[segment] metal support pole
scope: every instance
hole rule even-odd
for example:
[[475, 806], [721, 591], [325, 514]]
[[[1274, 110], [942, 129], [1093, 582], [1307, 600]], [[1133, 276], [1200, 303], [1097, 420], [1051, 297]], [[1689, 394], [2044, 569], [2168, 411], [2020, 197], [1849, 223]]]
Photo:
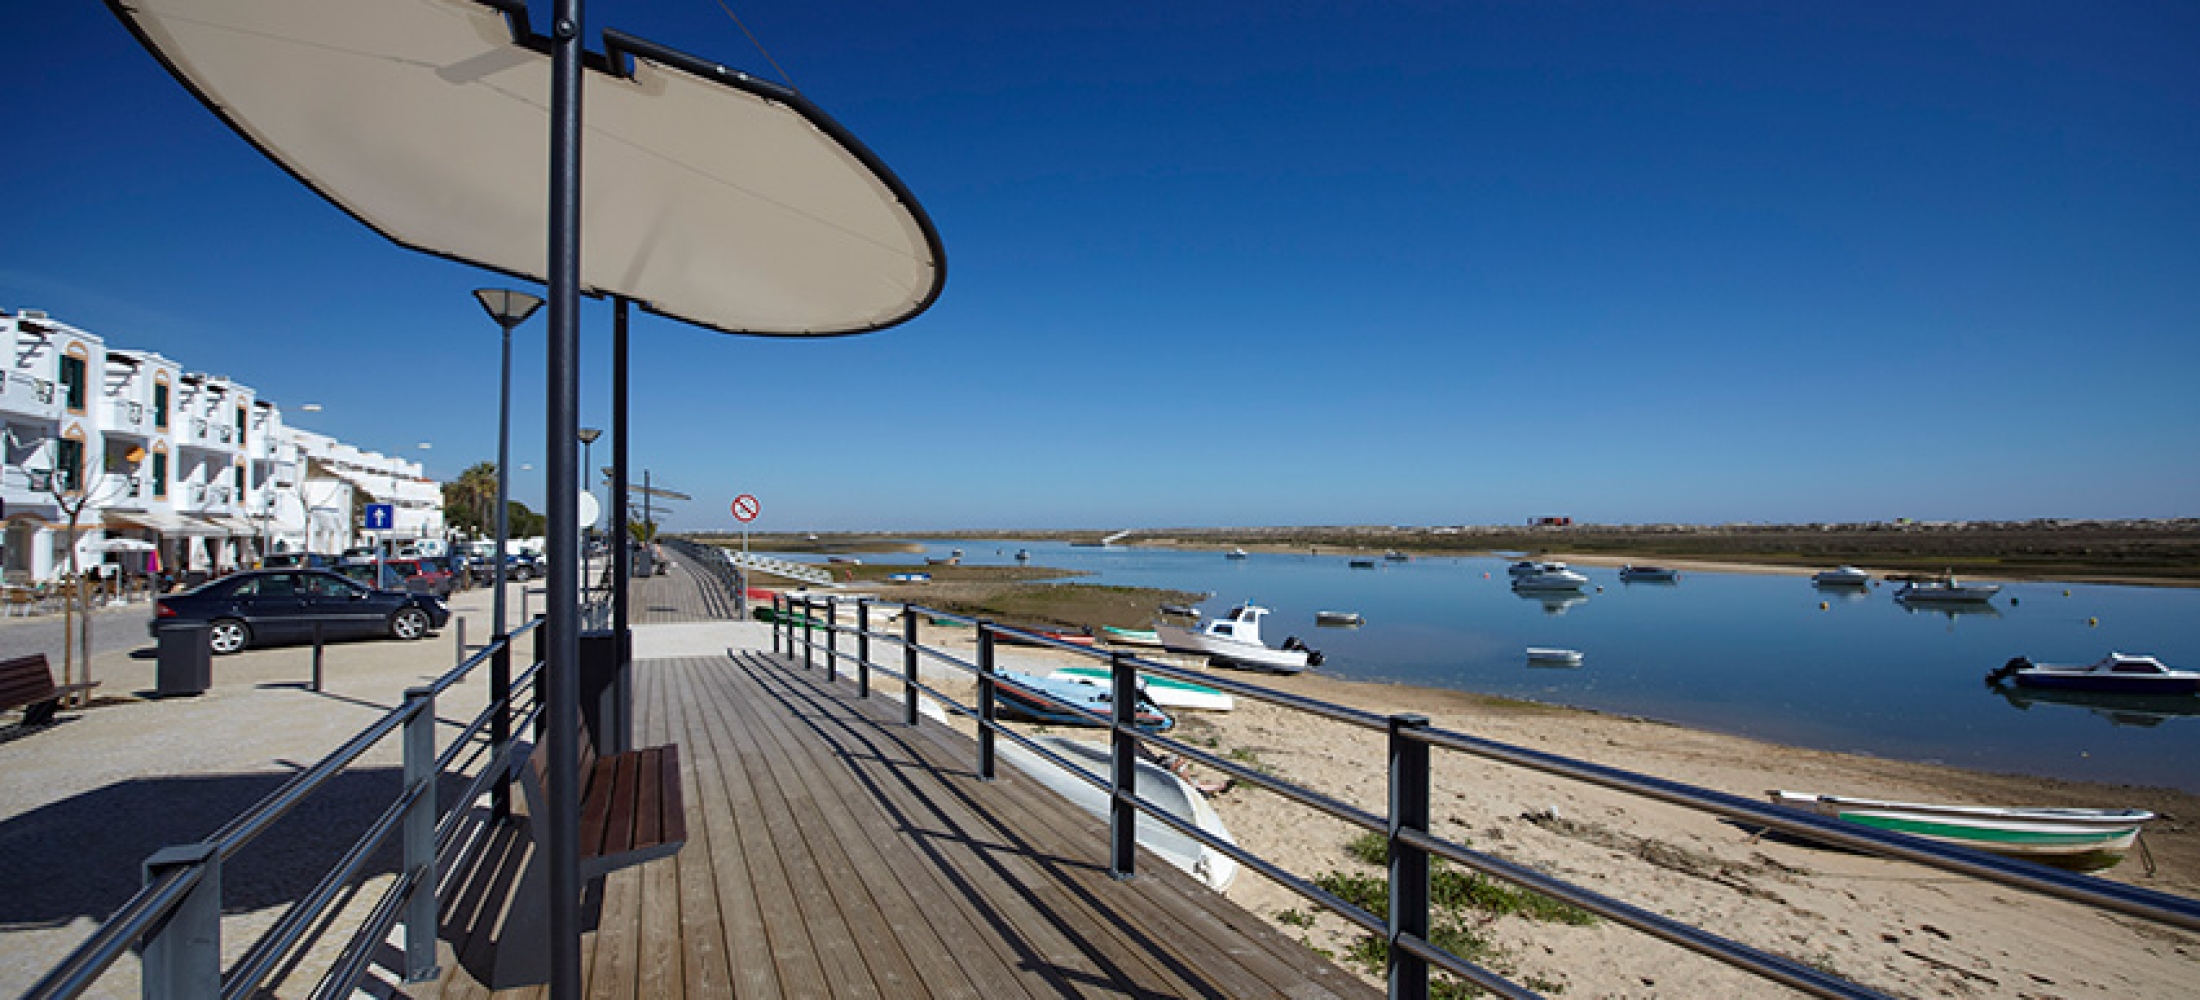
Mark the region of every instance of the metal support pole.
[[826, 654], [825, 659], [826, 681], [830, 683], [837, 680], [838, 648], [837, 638], [838, 632], [838, 599], [827, 599], [826, 604]]
[[198, 881], [181, 902], [145, 938], [141, 959], [141, 996], [148, 1000], [217, 1000], [221, 995], [221, 953], [220, 934], [221, 858], [215, 844], [200, 843], [165, 847], [149, 857], [142, 866], [146, 885], [179, 867], [198, 867]]
[[431, 982], [438, 977], [437, 957], [438, 909], [436, 891], [435, 825], [437, 802], [436, 778], [438, 774], [434, 736], [436, 721], [434, 689], [423, 687], [406, 690], [404, 699], [415, 708], [403, 727], [403, 779], [407, 791], [418, 791], [403, 820], [403, 863], [405, 872], [415, 876], [412, 891], [405, 904], [405, 958], [404, 981], [411, 983]]
[[500, 320], [502, 331], [502, 347], [497, 468], [497, 492], [495, 516], [495, 548], [492, 555], [494, 588], [492, 632], [499, 635], [508, 634], [507, 601], [507, 567], [509, 543], [509, 446], [510, 436], [511, 324]]
[[[543, 743], [543, 737], [549, 722], [548, 713], [541, 708], [546, 696], [545, 668], [536, 672], [534, 686], [534, 700], [536, 709], [533, 713], [534, 742], [539, 748]], [[545, 664], [549, 645], [548, 631], [543, 616], [535, 616], [536, 626], [533, 631], [532, 654], [532, 664]]]
[[782, 645], [783, 633], [785, 626], [785, 615], [780, 595], [774, 594], [772, 598], [772, 612], [771, 630], [774, 655], [783, 653]]
[[324, 672], [324, 623], [317, 620], [313, 625], [312, 682], [312, 690], [316, 693], [323, 692]]
[[1111, 734], [1110, 875], [1117, 880], [1131, 879], [1135, 873], [1137, 810], [1129, 799], [1136, 794], [1136, 766], [1138, 743], [1133, 730], [1137, 717], [1137, 678], [1135, 669], [1125, 654], [1115, 652], [1110, 659], [1112, 689], [1111, 702], [1113, 728]]
[[919, 638], [917, 616], [905, 606], [903, 621], [904, 649], [903, 665], [904, 673], [904, 696], [905, 700], [904, 721], [906, 725], [915, 726], [919, 720], [919, 693], [917, 685], [919, 674], [919, 655], [917, 649]]
[[[629, 456], [628, 417], [628, 358], [629, 302], [624, 296], [613, 297], [612, 418], [612, 455], [610, 499], [612, 546], [611, 562], [614, 581], [612, 600], [612, 626], [619, 647], [618, 704], [631, 705], [630, 641], [628, 637], [632, 539], [628, 527], [627, 513]], [[592, 481], [595, 471], [583, 469], [584, 477]]]
[[460, 617], [455, 620], [454, 632], [455, 636], [455, 657], [454, 662], [463, 662], [466, 657], [466, 618]]
[[995, 778], [996, 704], [995, 679], [995, 638], [992, 623], [982, 620], [978, 622], [978, 705], [981, 722], [978, 732], [979, 750], [979, 778], [989, 782]]
[[[496, 706], [490, 721], [491, 751], [493, 759], [502, 759], [511, 742], [511, 636], [500, 632], [494, 636], [489, 679], [489, 699]], [[498, 779], [491, 785], [492, 819], [500, 823], [510, 819], [510, 785], [508, 780]]]
[[800, 626], [802, 630], [803, 664], [806, 671], [814, 667], [813, 655], [814, 643], [814, 601], [808, 595], [801, 598]]
[[857, 689], [859, 699], [868, 698], [870, 685], [869, 642], [869, 622], [870, 602], [868, 598], [857, 601], [857, 631], [856, 635], [857, 649]]
[[1426, 850], [1400, 839], [1400, 832], [1408, 829], [1427, 834], [1430, 820], [1429, 744], [1409, 734], [1430, 724], [1427, 715], [1400, 714], [1389, 717], [1389, 923], [1388, 996], [1394, 1000], [1427, 1000], [1429, 972], [1427, 961], [1396, 946], [1398, 937], [1405, 933], [1426, 941], [1429, 933], [1430, 863]]

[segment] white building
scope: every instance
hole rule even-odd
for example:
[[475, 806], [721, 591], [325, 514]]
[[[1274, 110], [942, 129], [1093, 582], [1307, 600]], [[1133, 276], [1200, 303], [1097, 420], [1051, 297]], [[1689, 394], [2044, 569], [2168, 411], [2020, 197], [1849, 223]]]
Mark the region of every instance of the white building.
[[28, 309], [0, 315], [0, 490], [0, 573], [9, 585], [52, 580], [68, 574], [72, 515], [77, 566], [129, 574], [165, 572], [183, 580], [249, 566], [272, 551], [337, 553], [354, 542], [365, 502], [396, 503], [398, 537], [442, 537], [441, 488], [423, 476], [420, 464], [365, 451], [285, 424], [279, 407], [226, 376], [196, 372], [155, 353], [107, 347], [104, 338]]

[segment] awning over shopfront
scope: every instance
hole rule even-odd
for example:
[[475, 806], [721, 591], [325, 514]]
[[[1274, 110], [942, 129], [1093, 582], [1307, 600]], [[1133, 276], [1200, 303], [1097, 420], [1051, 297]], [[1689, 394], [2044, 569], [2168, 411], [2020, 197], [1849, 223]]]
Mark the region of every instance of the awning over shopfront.
[[260, 534], [259, 526], [249, 520], [236, 517], [213, 515], [194, 515], [196, 519], [220, 529], [216, 534], [247, 538], [256, 537]]
[[215, 537], [231, 533], [228, 529], [197, 518], [188, 518], [166, 512], [128, 512], [110, 511], [105, 515], [108, 521], [118, 527], [133, 527], [151, 530], [171, 538], [194, 537]]

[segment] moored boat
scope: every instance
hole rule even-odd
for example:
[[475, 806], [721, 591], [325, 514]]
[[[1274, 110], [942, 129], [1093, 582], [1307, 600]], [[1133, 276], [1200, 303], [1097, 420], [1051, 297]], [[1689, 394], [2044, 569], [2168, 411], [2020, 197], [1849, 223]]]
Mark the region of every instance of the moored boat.
[[1384, 554], [1384, 559], [1388, 561], [1401, 562], [1410, 561], [1410, 556], [1397, 550], [1389, 550]]
[[2094, 870], [2115, 865], [2134, 843], [2144, 823], [2155, 818], [2155, 813], [2134, 809], [1990, 807], [1909, 803], [1778, 790], [1767, 792], [1773, 802], [1861, 825], [2080, 870]]
[[1516, 590], [1533, 591], [1578, 591], [1589, 584], [1588, 577], [1565, 567], [1564, 563], [1546, 563], [1541, 570], [1516, 576], [1511, 583]]
[[911, 584], [932, 582], [932, 574], [920, 572], [904, 572], [889, 574], [885, 577], [886, 581], [893, 583], [907, 583]]
[[2012, 678], [2018, 686], [2135, 694], [2186, 695], [2200, 693], [2200, 672], [2171, 668], [2155, 657], [2112, 652], [2092, 664], [2078, 665], [2035, 664], [2024, 656], [2013, 658], [1987, 677], [1990, 683]]
[[1895, 598], [1900, 601], [1911, 602], [1985, 602], [1995, 596], [2002, 588], [1998, 585], [1961, 583], [1952, 576], [1934, 580], [1914, 580], [1906, 583], [1897, 591]]
[[1527, 647], [1525, 651], [1527, 660], [1530, 665], [1543, 666], [1579, 666], [1583, 661], [1583, 654], [1578, 650], [1550, 647]]
[[1814, 585], [1825, 587], [1861, 587], [1870, 584], [1870, 573], [1855, 566], [1844, 565], [1835, 569], [1821, 571], [1812, 575], [1811, 580]]
[[[1058, 643], [1085, 646], [1095, 645], [1096, 637], [1088, 632], [1067, 632], [1054, 629], [1047, 629], [1009, 625], [1004, 627], [1015, 629], [1019, 632]], [[994, 634], [996, 643], [1019, 645], [1043, 645], [1022, 635], [997, 630]]]
[[1619, 570], [1619, 576], [1622, 581], [1635, 582], [1668, 582], [1677, 580], [1678, 572], [1674, 569], [1660, 566], [1625, 564]]
[[1240, 560], [1248, 558], [1248, 553], [1243, 548], [1234, 548], [1225, 553], [1226, 558], [1236, 560]]
[[[1218, 689], [1171, 677], [1141, 672], [1138, 676], [1143, 694], [1156, 705], [1166, 709], [1189, 709], [1205, 711], [1230, 711], [1234, 709], [1234, 696]], [[1111, 668], [1104, 666], [1073, 666], [1056, 670], [1051, 676], [1056, 679], [1103, 685], [1112, 684]]]
[[1376, 560], [1369, 558], [1354, 558], [1349, 560], [1349, 564], [1350, 568], [1361, 569], [1372, 569], [1376, 567]]
[[1318, 610], [1315, 616], [1317, 625], [1328, 627], [1356, 627], [1364, 624], [1365, 618], [1361, 613], [1353, 612]]
[[1297, 642], [1295, 637], [1286, 640], [1282, 648], [1266, 647], [1260, 636], [1260, 618], [1271, 613], [1269, 609], [1247, 603], [1231, 610], [1227, 615], [1209, 621], [1197, 631], [1163, 622], [1157, 625], [1156, 630], [1165, 648], [1175, 652], [1200, 653], [1224, 664], [1279, 673], [1298, 673], [1321, 663], [1320, 654]]

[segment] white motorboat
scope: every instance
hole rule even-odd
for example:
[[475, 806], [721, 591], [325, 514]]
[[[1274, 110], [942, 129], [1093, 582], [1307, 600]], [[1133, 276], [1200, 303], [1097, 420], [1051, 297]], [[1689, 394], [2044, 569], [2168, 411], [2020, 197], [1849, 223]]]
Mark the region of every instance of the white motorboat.
[[1869, 585], [1871, 577], [1869, 573], [1855, 566], [1844, 565], [1832, 570], [1821, 571], [1812, 575], [1811, 580], [1815, 586], [1858, 587]]
[[[1510, 564], [1507, 568], [1508, 575], [1516, 578], [1538, 572], [1544, 569], [1547, 564], [1534, 560], [1523, 559]], [[1556, 564], [1562, 568], [1564, 564]]]
[[1577, 650], [1563, 648], [1541, 647], [1527, 647], [1525, 652], [1529, 664], [1537, 666], [1560, 666], [1569, 667], [1580, 666], [1583, 661], [1583, 654]]
[[1547, 563], [1539, 570], [1514, 577], [1512, 585], [1516, 590], [1531, 591], [1578, 591], [1590, 584], [1587, 577], [1569, 569], [1562, 563]]
[[2172, 668], [2153, 656], [2113, 652], [2089, 665], [2036, 664], [2024, 657], [2014, 658], [1987, 677], [1990, 684], [2011, 678], [2020, 686], [2134, 694], [2189, 695], [2200, 692], [2200, 672]]
[[1248, 553], [1243, 548], [1234, 548], [1225, 553], [1226, 558], [1236, 560], [1247, 559]]
[[1226, 615], [1208, 621], [1197, 631], [1165, 622], [1156, 624], [1156, 631], [1165, 649], [1176, 652], [1204, 654], [1223, 664], [1280, 673], [1299, 673], [1321, 662], [1319, 652], [1308, 649], [1294, 638], [1287, 639], [1282, 649], [1267, 647], [1260, 637], [1260, 619], [1271, 610], [1248, 603], [1232, 609]]
[[1906, 582], [1895, 595], [1897, 600], [1908, 602], [1985, 602], [1995, 596], [2001, 589], [2000, 585], [1983, 584], [1963, 584], [1951, 576], [1936, 580]]
[[[1159, 820], [1141, 815], [1136, 823], [1136, 841], [1164, 861], [1219, 891], [1226, 889], [1237, 874], [1238, 862]], [[1136, 761], [1136, 793], [1172, 815], [1226, 842], [1235, 843], [1219, 816], [1198, 789], [1160, 765], [1141, 759]], [[1108, 792], [1010, 740], [1001, 740], [997, 748], [1003, 760], [1093, 816], [1106, 819], [1110, 812]], [[1109, 745], [1044, 735], [1035, 741], [1090, 777], [1105, 780], [1112, 767], [1112, 752]]]

